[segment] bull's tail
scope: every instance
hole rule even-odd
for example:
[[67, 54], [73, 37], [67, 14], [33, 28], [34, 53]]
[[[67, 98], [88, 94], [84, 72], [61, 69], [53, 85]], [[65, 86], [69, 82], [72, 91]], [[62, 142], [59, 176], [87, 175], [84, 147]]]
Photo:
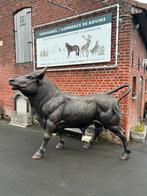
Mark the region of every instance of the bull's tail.
[[121, 89], [126, 88], [127, 86], [128, 90], [118, 99], [118, 105], [120, 101], [126, 96], [130, 93], [131, 89], [130, 85], [123, 85], [107, 93], [108, 94], [112, 94], [120, 90]]

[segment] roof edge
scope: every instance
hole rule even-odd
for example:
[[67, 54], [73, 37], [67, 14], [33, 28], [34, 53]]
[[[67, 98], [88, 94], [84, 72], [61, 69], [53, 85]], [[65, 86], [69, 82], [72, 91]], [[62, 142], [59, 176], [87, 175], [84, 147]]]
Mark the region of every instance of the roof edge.
[[127, 3], [138, 8], [144, 9], [147, 10], [147, 3], [138, 2], [137, 0], [123, 0], [123, 2]]

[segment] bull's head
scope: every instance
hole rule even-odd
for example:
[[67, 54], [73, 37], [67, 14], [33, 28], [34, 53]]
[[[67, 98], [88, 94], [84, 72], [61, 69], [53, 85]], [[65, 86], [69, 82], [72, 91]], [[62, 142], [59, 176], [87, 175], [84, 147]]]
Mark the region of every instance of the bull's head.
[[38, 89], [38, 87], [40, 84], [40, 82], [43, 78], [47, 69], [48, 68], [46, 68], [41, 71], [35, 71], [25, 75], [21, 76], [17, 78], [14, 78], [9, 80], [9, 84], [11, 85], [12, 90], [18, 90], [22, 92], [23, 94], [27, 96], [32, 95], [36, 93]]

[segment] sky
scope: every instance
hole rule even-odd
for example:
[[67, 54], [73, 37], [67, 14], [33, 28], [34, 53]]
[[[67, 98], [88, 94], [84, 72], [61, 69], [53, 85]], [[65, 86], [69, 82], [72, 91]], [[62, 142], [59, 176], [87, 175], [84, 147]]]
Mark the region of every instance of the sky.
[[147, 0], [136, 0], [143, 3], [147, 3]]

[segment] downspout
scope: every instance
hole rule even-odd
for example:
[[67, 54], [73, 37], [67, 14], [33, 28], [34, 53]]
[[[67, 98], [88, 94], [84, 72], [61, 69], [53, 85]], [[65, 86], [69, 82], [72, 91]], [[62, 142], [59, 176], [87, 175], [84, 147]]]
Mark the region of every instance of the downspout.
[[116, 19], [116, 35], [115, 52], [115, 63], [111, 65], [94, 66], [82, 67], [72, 67], [58, 68], [48, 69], [48, 71], [58, 71], [81, 70], [88, 70], [103, 69], [107, 68], [108, 69], [117, 67], [118, 63], [118, 47], [119, 31], [119, 22], [120, 8], [119, 4], [116, 4], [111, 6], [103, 8], [88, 12], [81, 14], [80, 14], [77, 16], [73, 16], [61, 19], [40, 25], [35, 26], [32, 28], [33, 38], [33, 66], [35, 71], [35, 45], [34, 40], [35, 36], [34, 34], [35, 28], [39, 28], [41, 27], [59, 23], [64, 22], [78, 18], [84, 16], [97, 13], [101, 11], [108, 10], [106, 9], [111, 9], [115, 7], [117, 8]]

